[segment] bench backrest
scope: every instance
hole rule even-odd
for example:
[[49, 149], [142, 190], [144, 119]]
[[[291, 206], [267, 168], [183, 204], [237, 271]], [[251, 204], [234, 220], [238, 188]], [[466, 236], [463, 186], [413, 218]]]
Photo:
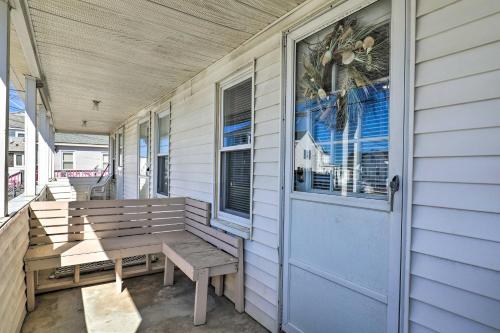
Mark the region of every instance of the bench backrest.
[[34, 202], [30, 204], [30, 244], [35, 245], [93, 239], [103, 239], [124, 236], [149, 234], [184, 229], [185, 211], [185, 198], [168, 198], [164, 199], [122, 200], [105, 200], [58, 202], [54, 201]]
[[203, 202], [199, 202], [207, 206], [203, 208], [198, 207], [199, 209], [207, 212], [207, 220], [195, 218], [190, 218], [191, 215], [188, 209], [188, 201], [186, 201], [186, 210], [185, 229], [195, 235], [203, 239], [218, 248], [238, 258], [243, 259], [243, 242], [242, 238], [228, 234], [220, 230], [213, 228], [209, 225], [210, 217], [210, 204]]

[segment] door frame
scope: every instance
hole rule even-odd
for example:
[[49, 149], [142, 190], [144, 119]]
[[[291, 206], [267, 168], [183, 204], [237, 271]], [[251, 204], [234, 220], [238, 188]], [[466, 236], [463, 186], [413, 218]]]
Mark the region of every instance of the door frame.
[[148, 181], [147, 179], [148, 185], [148, 198], [151, 198], [151, 156], [151, 133], [152, 129], [151, 118], [151, 114], [149, 111], [147, 114], [138, 120], [137, 127], [137, 136], [136, 140], [137, 144], [137, 150], [136, 154], [137, 160], [137, 198], [140, 198], [140, 177], [141, 179], [140, 168], [140, 126], [145, 123], [148, 123], [148, 143], [147, 162], [149, 166], [149, 170], [147, 175]]
[[[389, 262], [387, 304], [387, 332], [399, 332], [403, 319], [402, 310], [404, 295], [402, 272], [404, 265], [403, 228], [407, 207], [404, 203], [408, 173], [406, 157], [409, 132], [407, 122], [408, 122], [407, 87], [408, 66], [410, 55], [406, 39], [410, 23], [407, 19], [408, 1], [391, 0], [390, 53], [390, 103], [389, 110], [401, 110], [401, 112], [391, 114], [389, 125], [389, 179], [395, 175], [400, 175], [400, 190], [396, 193], [394, 203], [394, 212], [389, 213], [389, 229], [390, 241], [388, 251]], [[280, 306], [279, 313], [281, 327], [289, 332], [300, 332], [292, 325], [288, 325], [288, 282], [289, 231], [290, 199], [294, 198], [311, 201], [379, 210], [389, 212], [388, 201], [298, 192], [293, 192], [293, 152], [295, 89], [295, 44], [306, 37], [329, 26], [336, 21], [360, 10], [380, 0], [350, 0], [340, 2], [298, 24], [283, 33], [282, 58], [282, 100], [281, 155], [284, 162], [281, 168], [282, 187], [281, 200], [280, 244], [282, 244], [280, 254], [281, 269], [280, 280]], [[401, 144], [393, 145], [392, 137], [401, 138]]]

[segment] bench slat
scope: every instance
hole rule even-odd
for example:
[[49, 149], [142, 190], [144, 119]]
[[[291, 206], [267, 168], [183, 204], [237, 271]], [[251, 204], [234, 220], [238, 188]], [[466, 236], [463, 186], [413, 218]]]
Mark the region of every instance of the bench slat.
[[139, 235], [146, 235], [168, 231], [183, 230], [183, 223], [178, 224], [173, 224], [154, 227], [136, 228], [124, 229], [118, 230], [100, 231], [84, 233], [70, 234], [60, 234], [44, 236], [31, 237], [30, 242], [31, 245], [35, 245], [55, 243], [62, 243], [74, 241], [78, 241], [98, 239], [109, 238], [116, 238], [120, 236]]
[[86, 224], [68, 225], [39, 228], [33, 228], [29, 231], [31, 236], [42, 235], [49, 235], [67, 233], [73, 233], [86, 232], [110, 230], [128, 229], [129, 228], [151, 226], [157, 226], [175, 224], [181, 224], [184, 222], [182, 216], [174, 217], [160, 219], [150, 220], [127, 221], [93, 224]]
[[231, 235], [225, 233], [219, 230], [193, 222], [189, 220], [186, 220], [186, 224], [201, 231], [210, 235], [217, 239], [229, 244], [230, 245], [236, 248], [240, 245], [239, 244], [238, 238]]
[[206, 241], [219, 248], [234, 256], [234, 257], [238, 257], [238, 249], [210, 235], [190, 226], [191, 225], [186, 225], [186, 230], [205, 240]]
[[185, 198], [179, 197], [181, 198], [147, 199], [142, 199], [108, 200], [102, 200], [80, 201], [74, 201], [69, 203], [69, 209], [80, 208], [104, 208], [127, 207], [155, 205], [167, 206], [170, 205], [184, 205]]

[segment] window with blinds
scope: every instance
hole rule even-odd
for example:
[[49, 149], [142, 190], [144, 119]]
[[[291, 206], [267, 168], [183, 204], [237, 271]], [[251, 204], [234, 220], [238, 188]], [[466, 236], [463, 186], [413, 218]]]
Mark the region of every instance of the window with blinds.
[[[389, 137], [389, 44], [382, 41], [388, 40], [389, 24], [381, 24], [369, 31], [378, 48], [373, 57], [377, 57], [376, 68], [364, 71], [368, 67], [359, 65], [354, 72], [351, 67], [342, 65], [341, 60], [337, 59], [326, 65], [320, 62], [317, 66], [321, 69], [322, 95], [311, 93], [311, 85], [303, 82], [297, 82], [296, 89], [295, 120], [294, 187], [296, 191], [385, 199], [387, 192]], [[329, 27], [297, 44], [297, 76], [301, 81], [311, 73], [311, 51], [333, 28]], [[356, 57], [354, 61], [364, 61]], [[363, 50], [356, 50], [362, 55]]]
[[249, 144], [250, 142], [251, 129], [252, 95], [252, 79], [248, 79], [228, 89], [224, 90], [223, 99], [223, 147], [235, 146]]
[[157, 161], [157, 193], [167, 196], [169, 195], [169, 159], [170, 137], [169, 135], [170, 131], [170, 116], [166, 113], [161, 113], [163, 114], [158, 114], [156, 119], [158, 136], [157, 141], [156, 155]]
[[222, 90], [221, 138], [220, 149], [220, 211], [229, 214], [245, 219], [249, 219], [250, 215], [251, 163], [251, 140], [252, 118], [252, 79], [250, 78]]

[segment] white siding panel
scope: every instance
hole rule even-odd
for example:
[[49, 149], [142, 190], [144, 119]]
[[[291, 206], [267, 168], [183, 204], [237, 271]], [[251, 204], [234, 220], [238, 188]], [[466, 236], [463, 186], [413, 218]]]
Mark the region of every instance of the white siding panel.
[[413, 157], [412, 229], [411, 234], [409, 332], [498, 332], [500, 328], [500, 114], [500, 59], [497, 55], [500, 51], [500, 2], [487, 0], [471, 1], [435, 0], [417, 0], [416, 45], [414, 120]]
[[[414, 301], [413, 306], [412, 316], [410, 319], [413, 323], [417, 323], [416, 326], [412, 326], [411, 333], [420, 332], [460, 333], [494, 333], [499, 332], [493, 328], [492, 328], [456, 315], [451, 312], [446, 311], [419, 301]], [[429, 326], [433, 327], [437, 330], [432, 330], [426, 327]]]
[[424, 16], [418, 20], [417, 33], [417, 39], [421, 39], [454, 28], [490, 15], [496, 12], [500, 11], [500, 2], [496, 0], [479, 0], [467, 1], [458, 1], [455, 5], [444, 7], [429, 14]]
[[416, 61], [420, 62], [449, 55], [453, 53], [476, 47], [500, 40], [500, 14], [495, 14], [467, 24], [462, 25], [454, 29], [448, 30], [443, 32], [421, 40], [416, 43]]
[[423, 278], [413, 276], [410, 295], [416, 299], [444, 310], [455, 313], [460, 316], [471, 319], [478, 322], [496, 329], [500, 329], [500, 316], [497, 315], [500, 313], [500, 302], [490, 298], [484, 297]]
[[[453, 54], [449, 56], [427, 61], [419, 64], [416, 74], [416, 87], [435, 83], [490, 71], [499, 69], [500, 65], [496, 58], [491, 55], [500, 53], [500, 42], [495, 43], [489, 44], [476, 48]], [[495, 0], [499, 6], [500, 2]]]
[[125, 124], [124, 141], [124, 199], [133, 199], [137, 198], [138, 192], [138, 153], [137, 149], [138, 143], [138, 124], [137, 120], [134, 116]]
[[442, 183], [432, 182], [414, 182], [414, 204], [438, 207], [442, 207], [480, 211], [498, 213], [500, 213], [500, 207], [499, 203], [500, 193], [500, 186], [496, 185], [474, 184]]
[[498, 242], [500, 242], [500, 226], [498, 214], [457, 209], [431, 207], [415, 205], [413, 211], [413, 226], [422, 229], [456, 235], [476, 238]]
[[492, 99], [469, 103], [459, 104], [437, 108], [418, 111], [415, 115], [415, 133], [425, 133], [445, 131], [492, 127], [500, 125], [500, 99]]
[[420, 134], [415, 134], [415, 156], [420, 157], [445, 156], [478, 156], [491, 155], [496, 156], [500, 155], [500, 140], [496, 140], [500, 135], [500, 127], [492, 127], [494, 128], [477, 129]]
[[[280, 146], [281, 57], [280, 40], [281, 35], [278, 33], [263, 41], [255, 49], [249, 49], [232, 56], [232, 61], [224, 66], [216, 64], [190, 82], [178, 88], [169, 99], [171, 107], [170, 190], [172, 196], [187, 196], [210, 202], [214, 200], [215, 149], [216, 83], [256, 59], [255, 88], [255, 102], [253, 200], [253, 225], [252, 240], [245, 241], [246, 311], [272, 332], [277, 330], [279, 273], [278, 237]], [[125, 188], [126, 197], [137, 197], [137, 120], [130, 120], [125, 127]], [[232, 276], [225, 279], [226, 290], [225, 294], [231, 299], [234, 292]], [[153, 109], [164, 109], [167, 99], [157, 104]]]
[[[415, 106], [416, 110], [425, 109], [443, 106], [496, 98], [500, 97], [500, 92], [497, 88], [500, 84], [500, 71], [489, 72], [472, 76], [425, 86], [418, 88], [415, 97]], [[497, 18], [500, 20], [500, 16]], [[500, 26], [497, 28], [500, 30]]]
[[417, 158], [414, 162], [414, 181], [420, 181], [452, 182], [463, 183], [474, 183], [493, 184], [500, 185], [500, 156], [479, 156], [474, 158], [468, 157], [447, 157]]
[[500, 276], [500, 272], [496, 272], [491, 270], [481, 268], [444, 259], [423, 254], [416, 253], [413, 257], [412, 266], [412, 270], [414, 275], [471, 292], [500, 301]]

